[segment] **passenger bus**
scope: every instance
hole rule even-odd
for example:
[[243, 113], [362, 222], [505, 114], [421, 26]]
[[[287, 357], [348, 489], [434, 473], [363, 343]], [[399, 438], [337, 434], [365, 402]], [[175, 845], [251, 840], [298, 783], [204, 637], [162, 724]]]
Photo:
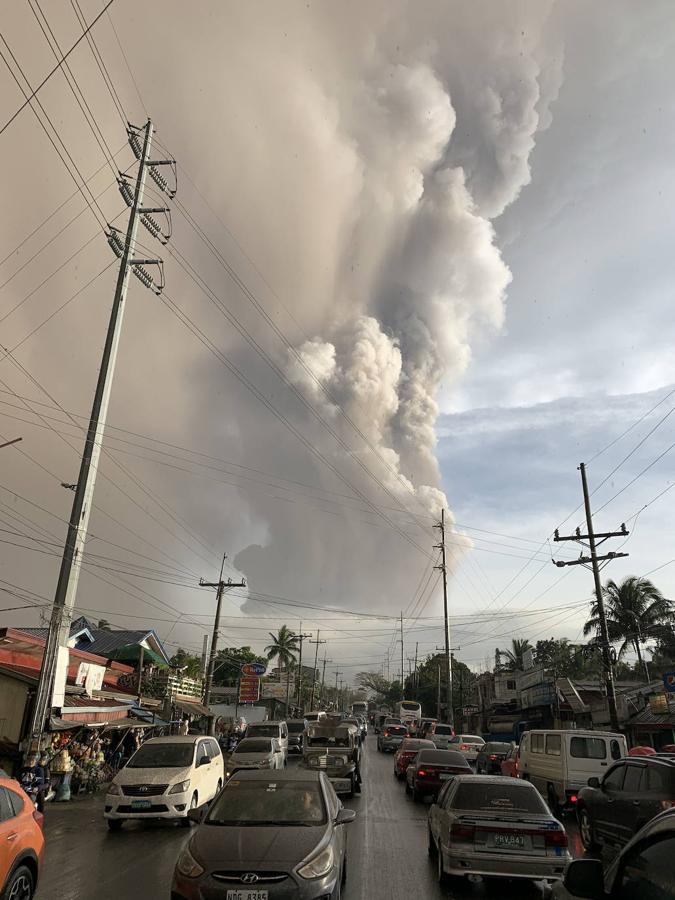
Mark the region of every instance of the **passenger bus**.
[[407, 725], [409, 730], [416, 730], [418, 724], [422, 716], [421, 704], [417, 701], [403, 700], [394, 705], [394, 716], [400, 718], [403, 724]]
[[353, 715], [359, 715], [367, 717], [368, 713], [368, 701], [354, 701], [351, 705], [351, 711]]

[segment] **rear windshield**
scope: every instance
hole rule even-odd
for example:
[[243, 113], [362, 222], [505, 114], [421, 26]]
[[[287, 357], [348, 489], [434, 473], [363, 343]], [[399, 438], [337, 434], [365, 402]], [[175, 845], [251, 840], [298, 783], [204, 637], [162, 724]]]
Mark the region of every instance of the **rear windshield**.
[[249, 725], [247, 729], [247, 734], [258, 737], [273, 737], [280, 738], [280, 727], [277, 725], [272, 725], [256, 724], [254, 725]]
[[305, 729], [305, 722], [287, 722], [287, 726], [289, 733], [302, 733]]
[[605, 759], [607, 755], [606, 743], [604, 739], [600, 738], [586, 737], [572, 737], [570, 743], [570, 756], [577, 758], [600, 759]]
[[205, 823], [212, 826], [225, 825], [242, 827], [268, 825], [322, 825], [328, 821], [319, 782], [285, 781], [272, 777], [268, 780], [238, 780], [235, 774], [226, 784], [222, 792], [213, 802]]
[[483, 746], [485, 742], [482, 738], [478, 736], [468, 735], [458, 735], [453, 738], [453, 743], [472, 744], [477, 744]]
[[271, 751], [272, 746], [271, 739], [257, 738], [249, 738], [241, 741], [238, 745], [235, 752], [238, 753], [267, 753]]
[[134, 754], [127, 765], [127, 768], [182, 768], [192, 765], [194, 750], [194, 743], [146, 743]]
[[421, 739], [412, 740], [408, 739], [403, 741], [401, 748], [401, 752], [411, 751], [415, 752], [420, 749], [425, 748], [433, 748], [433, 742]]
[[434, 733], [438, 735], [452, 735], [453, 733], [452, 727], [448, 725], [437, 725], [434, 729]]
[[508, 743], [502, 742], [491, 742], [486, 745], [484, 749], [486, 753], [508, 753], [512, 746]]
[[384, 725], [391, 724], [402, 724], [401, 719], [396, 717], [386, 717], [384, 721]]
[[460, 784], [451, 806], [456, 809], [490, 811], [494, 813], [507, 812], [545, 813], [547, 809], [539, 794], [533, 787], [522, 785], [488, 783], [484, 784], [474, 782], [467, 784]]
[[465, 768], [469, 771], [469, 768], [464, 756], [460, 753], [456, 751], [451, 751], [429, 750], [420, 750], [417, 758], [420, 763], [454, 766]]
[[407, 734], [407, 730], [405, 726], [397, 725], [387, 726], [387, 731], [391, 734], [396, 735]]
[[318, 720], [323, 717], [318, 713], [307, 713], [305, 718], [309, 721], [318, 721]]
[[415, 711], [419, 709], [419, 703], [408, 701], [404, 701], [400, 703], [401, 708], [405, 710], [410, 710]]

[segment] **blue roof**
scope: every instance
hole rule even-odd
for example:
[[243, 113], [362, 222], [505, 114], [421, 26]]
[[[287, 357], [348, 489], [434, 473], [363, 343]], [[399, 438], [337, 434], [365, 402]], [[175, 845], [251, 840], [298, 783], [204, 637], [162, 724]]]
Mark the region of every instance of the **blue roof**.
[[[107, 658], [113, 652], [130, 645], [137, 645], [151, 637], [158, 650], [168, 664], [169, 659], [161, 641], [153, 629], [139, 630], [131, 630], [99, 628], [84, 616], [80, 616], [71, 623], [70, 636], [81, 635], [75, 645], [75, 649], [88, 652]], [[46, 640], [48, 630], [44, 628], [20, 628], [20, 630]]]

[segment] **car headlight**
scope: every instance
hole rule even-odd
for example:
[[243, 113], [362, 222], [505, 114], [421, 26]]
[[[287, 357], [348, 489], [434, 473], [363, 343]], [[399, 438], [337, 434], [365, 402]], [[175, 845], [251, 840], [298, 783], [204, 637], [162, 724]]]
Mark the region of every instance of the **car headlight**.
[[113, 782], [109, 786], [107, 792], [110, 795], [119, 795], [121, 792], [119, 785]]
[[196, 861], [190, 852], [188, 847], [185, 847], [179, 856], [176, 864], [176, 868], [179, 873], [186, 877], [192, 878], [196, 878], [204, 872], [204, 868]]
[[177, 794], [184, 793], [189, 790], [191, 780], [187, 779], [172, 786], [168, 792], [170, 794]]
[[334, 854], [332, 846], [329, 845], [299, 869], [297, 874], [306, 879], [311, 879], [323, 877], [329, 873], [333, 867], [334, 863]]

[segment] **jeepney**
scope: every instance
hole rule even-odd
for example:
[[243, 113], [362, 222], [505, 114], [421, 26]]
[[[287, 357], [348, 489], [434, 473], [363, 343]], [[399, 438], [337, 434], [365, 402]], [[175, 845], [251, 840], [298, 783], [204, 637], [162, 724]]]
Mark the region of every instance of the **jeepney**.
[[357, 728], [349, 724], [330, 724], [318, 723], [309, 725], [305, 733], [302, 766], [313, 770], [320, 769], [325, 771], [337, 794], [346, 794], [350, 797], [361, 791], [360, 762], [360, 752], [357, 740]]

